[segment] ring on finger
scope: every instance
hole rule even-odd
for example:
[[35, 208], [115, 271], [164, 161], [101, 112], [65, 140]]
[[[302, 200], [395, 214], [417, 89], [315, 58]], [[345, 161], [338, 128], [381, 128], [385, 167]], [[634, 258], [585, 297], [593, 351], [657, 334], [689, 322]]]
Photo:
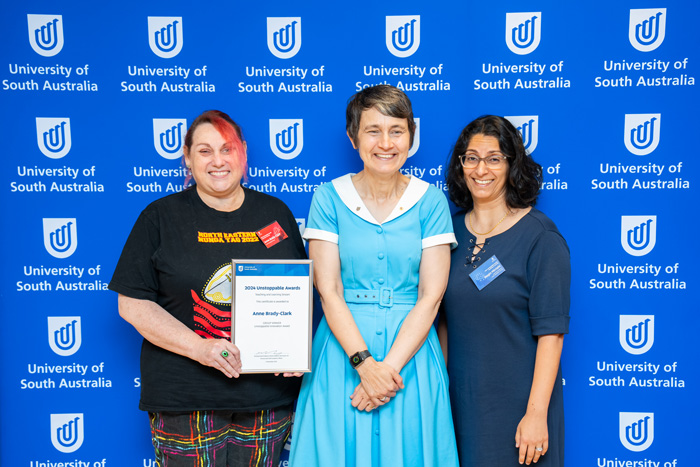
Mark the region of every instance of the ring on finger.
[[221, 353], [221, 356], [225, 358], [227, 358], [229, 356], [229, 352], [227, 350], [223, 350]]
[[542, 452], [543, 451], [543, 447], [537, 447], [534, 449], [538, 452]]
[[383, 397], [379, 399], [382, 403], [383, 402], [387, 401], [388, 397], [386, 396]]
[[367, 410], [371, 411], [372, 410], [374, 409], [374, 406], [370, 404], [370, 405], [367, 406]]

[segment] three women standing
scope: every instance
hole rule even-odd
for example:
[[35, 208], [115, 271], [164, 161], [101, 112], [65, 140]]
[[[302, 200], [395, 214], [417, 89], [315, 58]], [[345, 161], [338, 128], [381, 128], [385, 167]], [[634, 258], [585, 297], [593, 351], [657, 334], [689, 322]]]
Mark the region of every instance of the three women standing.
[[[399, 466], [458, 466], [457, 445], [462, 466], [500, 466], [534, 462], [552, 466], [563, 466], [563, 410], [560, 359], [563, 336], [568, 330], [569, 285], [570, 277], [568, 247], [552, 222], [533, 207], [539, 190], [541, 169], [526, 153], [516, 128], [500, 117], [484, 116], [467, 126], [456, 143], [447, 173], [451, 199], [464, 210], [450, 219], [446, 198], [435, 187], [401, 173], [416, 131], [410, 102], [403, 92], [391, 86], [376, 86], [357, 93], [347, 106], [347, 134], [364, 163], [363, 171], [322, 184], [314, 195], [305, 234], [325, 315], [313, 341], [313, 373], [305, 375], [298, 403], [291, 453], [292, 465]], [[109, 288], [119, 292], [120, 314], [143, 335], [141, 409], [149, 411], [156, 455], [161, 465], [190, 465], [193, 459], [205, 459], [212, 465], [275, 465], [289, 428], [297, 381], [269, 375], [241, 375], [239, 350], [229, 341], [230, 287], [226, 281], [230, 258], [301, 258], [305, 256], [293, 216], [280, 200], [240, 187], [246, 164], [246, 148], [237, 125], [222, 112], [206, 112], [192, 124], [185, 142], [185, 158], [196, 182], [195, 187], [154, 202], [141, 214], [126, 244]], [[210, 243], [211, 235], [253, 238], [254, 232], [276, 221], [290, 237], [269, 250], [260, 242]], [[448, 390], [446, 367], [433, 324], [444, 293], [448, 363], [452, 382]], [[452, 222], [460, 245], [450, 256], [450, 247], [455, 244]]]

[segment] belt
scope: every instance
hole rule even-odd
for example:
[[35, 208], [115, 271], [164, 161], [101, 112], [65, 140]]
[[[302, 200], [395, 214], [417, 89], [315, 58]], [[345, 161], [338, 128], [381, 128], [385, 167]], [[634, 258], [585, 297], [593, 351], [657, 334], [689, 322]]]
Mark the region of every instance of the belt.
[[384, 287], [374, 290], [368, 289], [349, 289], [344, 291], [344, 295], [346, 303], [360, 303], [369, 304], [376, 303], [384, 307], [390, 307], [394, 304], [414, 304], [417, 300], [417, 292], [413, 293], [409, 292], [394, 292], [393, 288]]

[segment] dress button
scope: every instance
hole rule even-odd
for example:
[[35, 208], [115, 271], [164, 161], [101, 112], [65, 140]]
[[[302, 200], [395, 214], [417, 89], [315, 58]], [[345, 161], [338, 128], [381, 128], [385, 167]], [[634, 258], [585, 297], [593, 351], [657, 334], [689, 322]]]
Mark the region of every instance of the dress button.
[[383, 333], [383, 331], [381, 330], [377, 330], [376, 333], [378, 335], [382, 335]]
[[383, 284], [385, 282], [384, 278], [379, 278], [378, 281], [379, 284]]
[[375, 435], [377, 435], [378, 437], [379, 433], [379, 429], [376, 429], [375, 431]]
[[379, 253], [377, 257], [379, 258], [377, 259], [381, 259], [380, 260], [384, 258], [384, 253]]
[[377, 233], [379, 234], [383, 233], [383, 229], [380, 227], [379, 226], [376, 230]]
[[376, 358], [377, 361], [381, 361], [383, 358], [383, 356], [381, 355], [377, 355]]

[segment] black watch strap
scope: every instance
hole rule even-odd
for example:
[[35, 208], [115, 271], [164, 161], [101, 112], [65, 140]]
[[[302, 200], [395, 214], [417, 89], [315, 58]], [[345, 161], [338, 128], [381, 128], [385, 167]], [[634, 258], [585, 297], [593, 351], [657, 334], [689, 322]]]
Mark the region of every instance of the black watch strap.
[[367, 350], [357, 352], [349, 357], [350, 363], [353, 368], [357, 368], [363, 361], [370, 357], [371, 357], [371, 353]]

